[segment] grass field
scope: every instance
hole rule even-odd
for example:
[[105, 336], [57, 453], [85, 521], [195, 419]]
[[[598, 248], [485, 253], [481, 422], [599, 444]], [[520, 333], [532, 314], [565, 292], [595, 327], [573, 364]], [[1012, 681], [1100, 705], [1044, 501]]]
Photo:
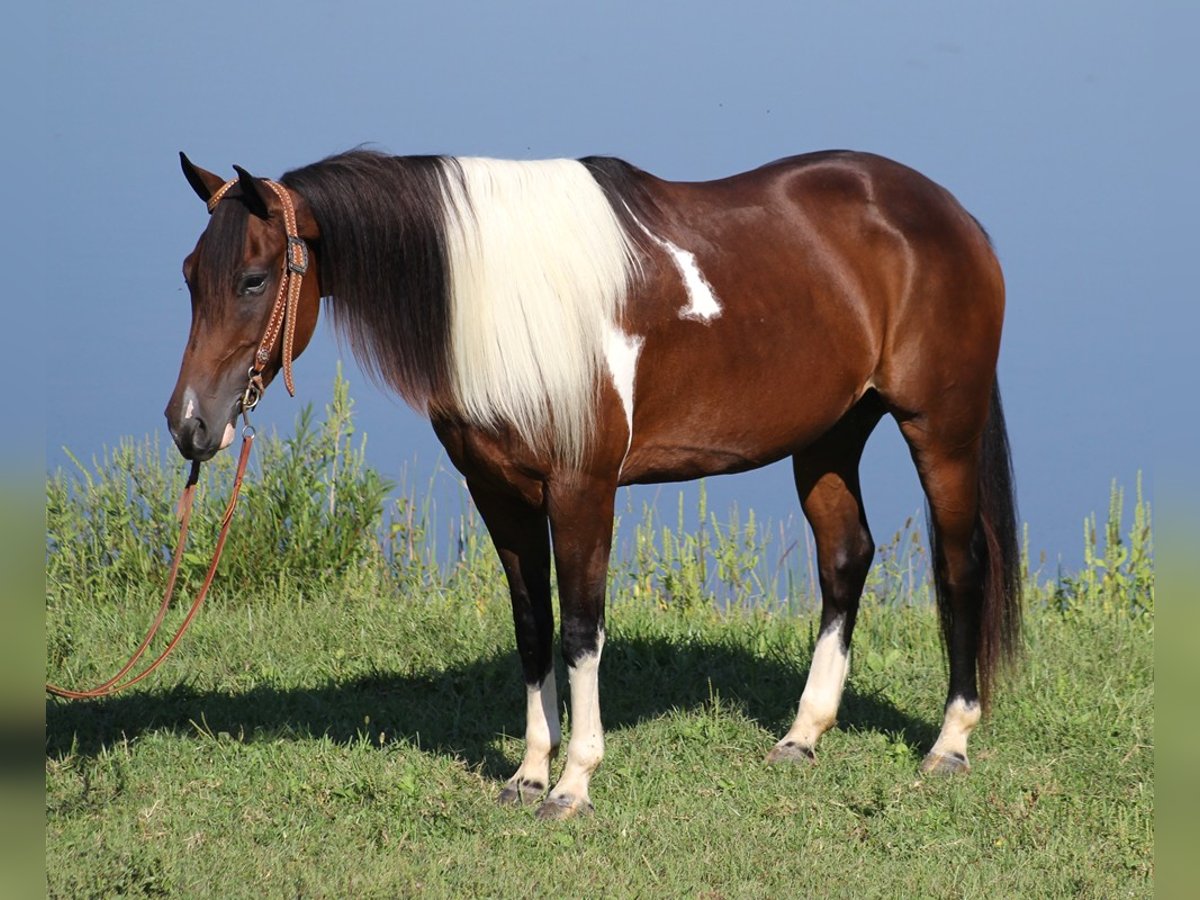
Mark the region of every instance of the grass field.
[[[715, 528], [707, 578], [686, 577], [690, 563], [640, 546], [638, 560], [655, 578], [616, 573], [601, 680], [608, 753], [592, 787], [596, 815], [559, 824], [536, 821], [530, 808], [497, 808], [493, 797], [520, 760], [524, 702], [503, 580], [482, 536], [464, 526], [456, 566], [438, 566], [423, 547], [431, 526], [408, 509], [378, 535], [381, 486], [352, 447], [344, 397], [304, 439], [265, 448], [293, 475], [250, 490], [249, 510], [275, 510], [283, 530], [257, 539], [295, 546], [302, 578], [264, 562], [253, 542], [232, 546], [229, 570], [176, 656], [146, 684], [109, 700], [46, 704], [47, 892], [56, 897], [127, 896], [323, 897], [488, 896], [906, 897], [1149, 896], [1153, 880], [1153, 587], [1148, 518], [1140, 502], [1128, 538], [1103, 525], [1084, 571], [1050, 585], [1031, 577], [1026, 656], [972, 741], [972, 774], [954, 779], [920, 778], [916, 766], [936, 735], [946, 682], [934, 611], [874, 579], [855, 637], [854, 660], [838, 727], [823, 738], [816, 766], [767, 767], [762, 758], [792, 720], [815, 640], [813, 614], [751, 597], [714, 605], [713, 578], [737, 583], [747, 544]], [[48, 675], [67, 683], [92, 683], [119, 665], [145, 627], [166, 536], [150, 527], [169, 505], [174, 483], [132, 445], [124, 455], [52, 480], [49, 491]], [[688, 534], [657, 543], [693, 553]]]

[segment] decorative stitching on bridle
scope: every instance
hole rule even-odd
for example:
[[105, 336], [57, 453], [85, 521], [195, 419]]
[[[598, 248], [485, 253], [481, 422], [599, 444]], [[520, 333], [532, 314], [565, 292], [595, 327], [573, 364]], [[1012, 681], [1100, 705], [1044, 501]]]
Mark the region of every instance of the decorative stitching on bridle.
[[[263, 183], [270, 188], [280, 201], [283, 210], [286, 244], [279, 287], [265, 330], [254, 356], [254, 362], [248, 373], [248, 384], [243, 396], [243, 408], [253, 409], [265, 389], [262, 377], [282, 332], [283, 337], [282, 364], [285, 386], [291, 396], [295, 395], [293, 374], [294, 336], [302, 278], [308, 269], [309, 255], [307, 246], [299, 235], [294, 205], [286, 188], [277, 182], [264, 179]], [[212, 194], [207, 203], [210, 216], [232, 186], [238, 183], [237, 178], [226, 182]]]

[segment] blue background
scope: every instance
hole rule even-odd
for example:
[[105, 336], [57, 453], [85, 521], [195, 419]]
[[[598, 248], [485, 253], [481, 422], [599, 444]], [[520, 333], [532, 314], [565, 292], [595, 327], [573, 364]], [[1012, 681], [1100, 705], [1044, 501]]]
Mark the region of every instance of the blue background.
[[[1034, 550], [1077, 564], [1084, 514], [1105, 506], [1113, 477], [1131, 488], [1138, 469], [1155, 476], [1151, 432], [1165, 412], [1176, 411], [1170, 439], [1195, 445], [1194, 401], [1160, 399], [1191, 373], [1184, 345], [1167, 350], [1195, 298], [1197, 78], [1192, 41], [1200, 29], [1200, 5], [1016, 2], [994, 9], [959, 3], [366, 3], [56, 3], [5, 38], [17, 104], [8, 149], [21, 157], [6, 179], [10, 314], [5, 356], [34, 359], [25, 378], [37, 379], [45, 343], [44, 408], [46, 466], [62, 465], [64, 444], [84, 459], [127, 434], [165, 433], [161, 412], [174, 383], [190, 315], [179, 266], [206, 222], [205, 211], [178, 171], [177, 150], [214, 172], [231, 173], [235, 162], [265, 177], [364, 142], [395, 152], [531, 158], [613, 153], [667, 179], [705, 179], [744, 170], [784, 155], [835, 146], [869, 150], [904, 161], [948, 187], [991, 233], [1006, 271], [1009, 303], [1000, 367], [1020, 492]], [[297, 367], [299, 401], [326, 402], [338, 357], [345, 359], [371, 461], [388, 475], [424, 485], [438, 467], [439, 449], [426, 422], [367, 381], [324, 324]], [[885, 540], [922, 504], [916, 477], [893, 423], [885, 419], [867, 449], [863, 487], [875, 535]], [[721, 515], [735, 502], [779, 521], [799, 516], [787, 464], [709, 482], [709, 503]], [[278, 387], [263, 401], [261, 420], [288, 429], [300, 405]], [[434, 477], [437, 501], [453, 513], [463, 501], [453, 472]], [[676, 489], [637, 488], [621, 504], [661, 500], [665, 515], [674, 516]], [[1166, 355], [1173, 355], [1179, 375], [1155, 375]], [[40, 308], [42, 335], [20, 317]]]

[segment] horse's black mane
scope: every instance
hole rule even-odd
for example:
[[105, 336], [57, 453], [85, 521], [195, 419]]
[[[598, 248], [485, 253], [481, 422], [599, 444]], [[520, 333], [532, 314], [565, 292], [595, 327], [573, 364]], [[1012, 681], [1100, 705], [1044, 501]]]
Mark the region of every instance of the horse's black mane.
[[618, 157], [590, 156], [579, 160], [588, 170], [602, 190], [617, 216], [629, 239], [637, 245], [646, 248], [650, 239], [645, 229], [657, 230], [662, 217], [660, 209], [645, 186], [648, 174]]
[[[457, 166], [452, 157], [432, 156], [397, 157], [357, 148], [286, 173], [280, 180], [307, 200], [322, 234], [316, 247], [322, 293], [331, 300], [331, 316], [369, 372], [420, 408], [432, 397], [445, 396], [450, 365], [450, 275], [446, 233], [449, 179], [456, 176]], [[641, 244], [646, 240], [642, 227], [658, 220], [658, 211], [643, 184], [644, 173], [624, 161], [607, 157], [590, 157], [580, 160], [599, 184], [632, 241]]]
[[329, 299], [333, 319], [369, 372], [420, 408], [432, 397], [444, 393], [449, 370], [450, 295], [446, 225], [447, 179], [454, 168], [446, 158], [433, 156], [394, 157], [358, 148], [286, 173], [280, 181], [300, 194], [310, 206], [322, 235], [315, 248], [323, 296]]

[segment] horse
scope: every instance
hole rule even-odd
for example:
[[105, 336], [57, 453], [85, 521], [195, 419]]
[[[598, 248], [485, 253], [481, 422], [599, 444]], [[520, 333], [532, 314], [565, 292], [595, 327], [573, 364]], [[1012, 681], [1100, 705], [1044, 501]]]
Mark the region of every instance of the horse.
[[[291, 362], [311, 340], [322, 302], [368, 373], [428, 418], [486, 525], [507, 580], [527, 703], [524, 758], [497, 796], [501, 804], [538, 804], [537, 816], [557, 819], [593, 811], [588, 785], [604, 754], [598, 683], [616, 490], [623, 485], [686, 480], [752, 469], [790, 457], [799, 500], [815, 539], [822, 604], [819, 630], [793, 726], [766, 755], [770, 763], [812, 762], [819, 737], [836, 722], [861, 594], [875, 549], [864, 510], [858, 468], [865, 442], [885, 413], [899, 423], [926, 496], [934, 585], [949, 678], [941, 731], [920, 766], [925, 773], [968, 772], [967, 739], [987, 708], [998, 673], [1018, 655], [1021, 603], [1013, 472], [996, 372], [1005, 299], [1003, 276], [988, 234], [947, 190], [909, 167], [876, 155], [838, 150], [795, 156], [712, 182], [671, 182], [610, 157], [522, 161], [436, 156], [397, 157], [359, 148], [288, 172], [275, 182], [240, 169], [228, 182], [179, 155], [185, 176], [211, 215], [183, 268], [193, 316], [178, 380], [165, 411], [171, 434], [185, 459], [206, 460], [232, 441], [239, 412], [252, 406], [281, 368], [292, 392]], [[560, 644], [569, 677], [571, 733], [559, 779], [549, 788], [562, 733], [553, 660], [552, 561], [560, 597]]]

